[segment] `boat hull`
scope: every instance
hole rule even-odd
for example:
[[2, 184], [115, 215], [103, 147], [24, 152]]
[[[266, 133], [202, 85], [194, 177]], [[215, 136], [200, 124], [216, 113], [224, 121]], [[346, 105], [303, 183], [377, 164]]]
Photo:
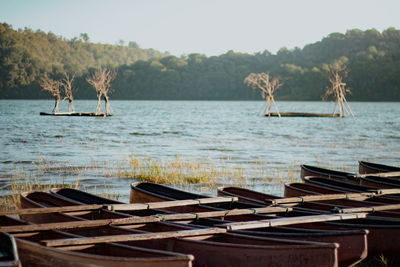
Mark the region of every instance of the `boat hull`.
[[3, 267], [21, 267], [21, 263], [19, 259], [16, 243], [14, 238], [10, 235], [9, 234], [0, 232], [0, 266]]
[[389, 172], [399, 172], [400, 170], [400, 168], [398, 167], [391, 166], [387, 165], [374, 163], [363, 161], [359, 161], [359, 173], [362, 174], [380, 173]]
[[[334, 243], [338, 243], [339, 245], [338, 253], [339, 261], [341, 266], [347, 266], [358, 263], [367, 257], [367, 235], [368, 231], [363, 230], [349, 231], [329, 231], [331, 232], [326, 231], [302, 232], [298, 229], [281, 228], [280, 232], [269, 229], [264, 229], [264, 231], [239, 231], [239, 233], [251, 234], [259, 236], [264, 236], [280, 238], [288, 238], [300, 240]], [[141, 183], [135, 183], [131, 185], [131, 202], [140, 199], [140, 201], [148, 202], [153, 201], [162, 201], [167, 199], [171, 200], [173, 194], [175, 193], [176, 189], [172, 189], [170, 193], [164, 192], [166, 195], [161, 194], [161, 189], [169, 190], [165, 186], [155, 185], [155, 191], [149, 191], [151, 184]], [[251, 197], [252, 195], [241, 196], [235, 195], [241, 200], [247, 203], [251, 202], [257, 204], [263, 203], [259, 200], [255, 201]], [[183, 198], [184, 196], [183, 192], [181, 192], [179, 197]], [[266, 196], [265, 199], [272, 198], [275, 196]], [[249, 194], [252, 192], [248, 189]]]
[[[232, 234], [219, 234], [196, 237], [180, 238], [173, 238], [158, 240], [131, 242], [123, 242], [127, 245], [140, 246], [144, 246], [148, 248], [178, 252], [182, 254], [190, 253], [195, 256], [194, 266], [263, 266], [267, 265], [276, 266], [287, 266], [289, 262], [282, 259], [282, 255], [286, 255], [289, 258], [297, 258], [298, 260], [293, 266], [313, 266], [313, 262], [317, 262], [319, 266], [337, 266], [337, 244], [333, 244], [310, 242], [261, 238], [246, 236], [242, 235], [236, 236]], [[55, 203], [67, 205], [65, 198], [61, 201], [56, 199], [54, 195], [54, 201], [51, 200], [51, 195], [36, 192], [31, 195], [21, 196], [21, 203], [25, 208], [39, 206], [35, 204], [35, 200], [45, 202], [50, 205]], [[52, 221], [57, 219], [43, 214], [39, 219], [35, 219], [36, 216], [29, 216], [30, 220], [34, 222], [44, 222], [47, 216]], [[156, 228], [159, 232], [162, 227], [162, 223], [156, 223]], [[123, 215], [115, 213], [117, 217], [129, 217], [129, 215]], [[102, 230], [110, 234], [111, 229], [107, 228]], [[58, 214], [58, 216], [63, 215], [64, 217], [69, 215]], [[105, 212], [113, 214], [115, 212]], [[90, 217], [85, 214], [85, 218]]]

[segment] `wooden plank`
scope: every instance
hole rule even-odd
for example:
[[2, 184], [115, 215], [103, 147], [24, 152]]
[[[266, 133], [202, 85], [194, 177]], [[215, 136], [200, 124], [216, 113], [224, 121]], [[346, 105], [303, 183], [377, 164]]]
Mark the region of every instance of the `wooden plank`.
[[339, 209], [338, 212], [341, 213], [350, 213], [369, 212], [382, 211], [399, 210], [400, 208], [400, 204], [392, 204], [388, 205], [382, 205], [370, 207], [365, 207], [349, 208]]
[[140, 203], [130, 204], [118, 204], [106, 205], [98, 204], [84, 205], [80, 205], [57, 207], [34, 208], [14, 210], [8, 211], [0, 211], [0, 216], [4, 215], [19, 214], [17, 215], [30, 214], [39, 214], [61, 212], [68, 212], [88, 210], [93, 210], [103, 208], [110, 210], [120, 211], [127, 210], [136, 210], [157, 209], [171, 207], [185, 206], [192, 205], [207, 204], [218, 203], [237, 202], [239, 198], [235, 197], [214, 197], [212, 198], [204, 198], [192, 200], [163, 201], [163, 202]]
[[0, 226], [0, 232], [18, 233], [22, 232], [41, 231], [51, 230], [72, 229], [103, 226], [114, 224], [121, 224], [119, 225], [128, 224], [145, 223], [158, 222], [162, 220], [162, 218], [157, 216], [148, 216], [144, 217], [130, 217], [119, 219], [109, 219], [91, 220], [87, 220], [67, 222], [44, 223], [42, 224], [17, 225], [13, 226]]
[[374, 193], [348, 193], [346, 194], [333, 194], [313, 195], [309, 195], [298, 197], [294, 197], [278, 199], [265, 200], [268, 202], [270, 202], [273, 204], [297, 203], [309, 202], [318, 201], [330, 200], [349, 199], [354, 199], [358, 200], [363, 199], [367, 199], [374, 196], [378, 195]]
[[0, 232], [16, 233], [21, 232], [39, 231], [46, 230], [51, 230], [68, 229], [88, 227], [95, 227], [107, 225], [108, 225], [110, 220], [104, 220], [84, 221], [62, 222], [53, 223], [35, 224], [22, 225], [8, 226], [1, 226], [0, 228]]
[[225, 227], [229, 231], [237, 230], [252, 229], [268, 227], [275, 227], [289, 225], [308, 223], [324, 222], [333, 221], [355, 219], [365, 218], [367, 214], [365, 213], [361, 213], [353, 214], [349, 213], [347, 214], [320, 215], [304, 216], [294, 217], [273, 219], [253, 221], [242, 222], [222, 224], [218, 226]]
[[400, 188], [395, 188], [391, 189], [383, 189], [377, 190], [376, 194], [378, 194], [375, 196], [383, 195], [398, 194], [400, 194]]
[[392, 172], [376, 173], [362, 174], [358, 174], [357, 173], [356, 178], [364, 178], [370, 176], [386, 178], [393, 177], [400, 177], [400, 171], [396, 171], [398, 172]]
[[80, 245], [102, 243], [119, 242], [134, 241], [145, 240], [158, 239], [173, 238], [182, 237], [197, 236], [215, 234], [226, 233], [226, 229], [220, 228], [209, 228], [205, 229], [186, 230], [165, 232], [153, 233], [136, 234], [122, 235], [98, 236], [94, 237], [74, 238], [61, 239], [57, 240], [45, 240], [41, 241], [44, 245], [53, 247], [58, 246]]
[[183, 200], [167, 201], [159, 202], [141, 203], [125, 204], [121, 204], [107, 205], [107, 209], [112, 210], [120, 211], [127, 210], [138, 210], [153, 209], [157, 209], [182, 206], [197, 205], [205, 204], [220, 203], [237, 202], [239, 197], [214, 197], [212, 198], [205, 198], [195, 199]]
[[280, 207], [263, 207], [265, 208], [245, 209], [238, 209], [218, 211], [191, 213], [165, 214], [139, 217], [136, 216], [123, 218], [113, 219], [92, 220], [86, 221], [87, 220], [68, 222], [49, 223], [26, 225], [6, 226], [0, 227], [0, 232], [10, 232], [14, 233], [21, 232], [68, 229], [77, 228], [95, 227], [107, 225], [123, 225], [132, 224], [149, 223], [162, 221], [181, 220], [193, 220], [203, 218], [223, 217], [241, 215], [283, 212], [287, 212], [292, 210], [292, 208]]
[[381, 189], [375, 192], [369, 193], [349, 193], [329, 194], [313, 195], [309, 195], [297, 197], [284, 198], [278, 199], [267, 199], [264, 201], [274, 204], [297, 203], [317, 201], [332, 200], [342, 199], [359, 200], [365, 200], [372, 197], [376, 197], [393, 194], [400, 194], [400, 189], [396, 188], [391, 189]]
[[5, 211], [0, 211], [0, 216], [7, 215], [16, 214], [20, 215], [33, 214], [41, 214], [48, 213], [63, 212], [76, 211], [93, 210], [103, 208], [103, 205], [93, 204], [91, 205], [80, 205], [68, 206], [56, 207], [36, 208], [31, 208], [15, 210]]
[[[241, 209], [237, 209], [217, 211], [204, 212], [192, 213], [185, 213], [169, 214], [155, 215], [161, 218], [162, 221], [185, 220], [192, 220], [204, 218], [209, 218], [222, 217], [243, 215], [260, 214], [273, 213], [288, 212], [294, 209], [287, 207], [262, 207], [264, 208]], [[124, 219], [117, 219], [110, 224], [115, 225], [120, 225], [130, 223], [129, 221], [125, 223]], [[134, 221], [140, 223], [139, 219]], [[145, 217], [139, 217], [142, 218], [147, 218]]]

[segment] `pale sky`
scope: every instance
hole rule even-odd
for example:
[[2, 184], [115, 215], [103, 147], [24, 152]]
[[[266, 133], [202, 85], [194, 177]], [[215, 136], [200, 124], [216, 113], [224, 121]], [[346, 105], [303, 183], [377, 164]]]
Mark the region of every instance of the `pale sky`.
[[231, 50], [253, 54], [267, 50], [274, 53], [282, 47], [294, 48], [318, 41], [332, 32], [344, 33], [349, 29], [357, 28], [363, 30], [374, 28], [381, 31], [390, 27], [400, 28], [400, 0], [295, 0], [213, 0], [116, 0], [0, 0], [0, 22], [11, 24], [14, 29], [27, 27], [34, 30], [38, 29], [68, 38], [79, 37], [79, 33], [88, 33], [91, 42], [115, 44], [120, 40], [137, 42], [142, 48], [151, 48], [176, 55], [195, 53], [202, 53], [208, 56], [219, 55]]

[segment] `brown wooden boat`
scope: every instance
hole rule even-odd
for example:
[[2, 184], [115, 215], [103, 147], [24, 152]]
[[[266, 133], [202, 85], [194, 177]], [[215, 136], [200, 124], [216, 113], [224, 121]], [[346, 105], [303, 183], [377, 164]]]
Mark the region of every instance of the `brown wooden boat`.
[[[269, 202], [276, 203], [289, 207], [294, 207], [303, 209], [332, 212], [336, 212], [340, 209], [363, 207], [376, 207], [383, 206], [388, 203], [375, 202], [369, 201], [371, 198], [361, 194], [353, 194], [354, 199], [350, 199], [349, 195], [345, 196], [345, 194], [333, 195], [326, 195], [326, 199], [322, 196], [318, 198], [314, 197], [309, 200], [305, 201], [306, 197], [301, 200], [289, 202], [282, 201], [282, 203], [278, 202], [283, 198], [275, 196], [243, 188], [227, 186], [229, 187], [218, 187], [218, 196], [226, 196], [237, 197], [240, 199], [248, 202], [260, 204]], [[376, 211], [373, 215], [390, 218], [400, 218], [400, 211]], [[379, 197], [374, 198], [379, 200]], [[371, 196], [375, 196], [372, 193]]]
[[[344, 189], [334, 188], [330, 188], [326, 186], [308, 183], [286, 183], [284, 189], [284, 197], [296, 197], [310, 195], [333, 194], [349, 194], [348, 190]], [[395, 198], [390, 198], [390, 195], [386, 195], [378, 196], [374, 195], [367, 200], [372, 203], [391, 204], [397, 203], [400, 201]]]
[[[367, 254], [366, 236], [368, 232], [365, 230], [320, 230], [296, 228], [284, 227], [278, 227], [276, 228], [271, 228], [249, 231], [242, 230], [234, 232], [243, 234], [263, 237], [298, 240], [318, 242], [337, 243], [339, 244], [338, 254], [340, 266], [347, 266], [355, 264], [365, 258]], [[117, 202], [102, 198], [80, 191], [72, 189], [58, 189], [55, 191], [65, 197], [69, 197], [77, 201], [81, 200], [86, 204], [94, 204], [98, 203], [107, 204], [113, 204]], [[150, 199], [157, 201], [163, 200], [162, 196], [153, 195]], [[185, 198], [185, 192], [180, 191], [178, 192], [174, 192], [174, 195], [180, 195], [181, 198]], [[192, 197], [200, 198], [204, 196], [191, 193], [187, 193]], [[146, 201], [146, 195], [144, 193], [142, 200]]]
[[301, 167], [301, 178], [303, 179], [308, 176], [314, 176], [328, 178], [334, 180], [338, 180], [350, 183], [366, 186], [378, 188], [382, 189], [389, 188], [400, 188], [400, 180], [395, 178], [387, 177], [379, 177], [371, 175], [372, 176], [360, 176], [353, 173], [345, 172], [312, 166], [303, 164]]
[[[370, 216], [370, 219], [364, 222], [359, 224], [358, 227], [363, 227], [369, 230], [370, 232], [368, 236], [368, 245], [369, 255], [379, 255], [379, 253], [390, 255], [396, 259], [396, 247], [389, 248], [387, 244], [395, 241], [393, 240], [394, 236], [400, 234], [400, 225], [395, 223], [396, 224], [389, 225], [399, 219], [395, 218], [393, 221], [379, 218], [379, 217], [374, 218]], [[249, 201], [255, 197], [255, 201], [261, 201], [265, 199], [267, 200], [271, 198], [271, 196], [266, 194], [245, 189], [245, 190], [237, 189], [239, 188], [232, 189], [228, 187], [229, 189], [223, 191], [229, 192], [229, 196], [235, 195], [239, 197], [243, 198]], [[327, 223], [323, 227], [321, 224], [322, 229], [337, 227], [337, 229], [342, 229], [347, 228], [352, 229], [356, 229], [357, 225], [353, 223], [347, 222], [339, 223], [333, 222], [331, 223]], [[301, 227], [310, 227], [310, 225], [301, 225]], [[314, 209], [317, 206], [313, 206]], [[382, 240], [386, 240], [383, 243]]]
[[[39, 241], [50, 239], [62, 239], [66, 238], [77, 237], [77, 235], [55, 231], [45, 231], [41, 232], [33, 232], [14, 234], [22, 266], [36, 266], [40, 267], [69, 266], [138, 266], [192, 266], [193, 256], [189, 255], [160, 251], [138, 247], [128, 246], [117, 244], [95, 244], [80, 246], [70, 246], [59, 248], [54, 248], [41, 245]], [[0, 226], [23, 225], [28, 223], [6, 216], [0, 216]]]
[[370, 162], [363, 161], [359, 161], [359, 173], [362, 174], [373, 174], [377, 173], [394, 172], [398, 172], [400, 171], [400, 167], [391, 166], [387, 165], [374, 163]]
[[9, 234], [0, 232], [0, 266], [3, 267], [20, 267], [21, 265], [19, 258], [16, 244], [14, 238], [10, 235]]
[[[332, 233], [329, 233], [328, 228], [324, 229], [318, 225], [310, 230], [321, 231], [318, 237], [316, 232], [312, 233], [311, 232], [307, 233], [303, 232], [297, 228], [290, 227], [290, 228], [281, 227], [273, 230], [269, 229], [261, 229], [257, 231], [260, 234], [268, 235], [272, 232], [284, 234], [291, 231], [298, 233], [298, 238], [304, 238], [304, 235], [314, 236], [314, 238], [322, 238], [319, 240], [323, 240], [324, 236], [322, 232], [326, 231], [327, 235], [325, 238], [333, 240], [337, 237], [336, 242], [339, 242], [342, 246], [339, 250], [339, 260], [346, 258], [349, 254], [353, 253], [352, 249], [345, 249], [353, 243], [348, 239], [355, 238], [359, 240], [354, 243], [357, 243], [359, 247], [355, 248], [365, 249], [363, 245], [360, 246], [360, 242], [365, 242], [363, 237], [361, 237], [359, 231], [357, 235], [353, 232], [354, 236], [350, 237], [351, 234], [347, 237], [344, 229], [338, 232], [334, 233], [335, 228], [331, 227], [329, 229]], [[165, 199], [172, 199], [175, 195], [182, 199], [185, 198], [185, 194], [186, 192], [161, 185], [158, 185], [150, 183], [133, 183], [131, 186], [131, 200], [140, 199], [143, 201], [159, 201]], [[243, 202], [250, 203], [249, 199], [243, 198]], [[342, 243], [340, 240], [345, 240], [348, 238], [346, 242]], [[357, 228], [363, 233], [363, 228]], [[193, 193], [188, 193], [191, 198]], [[245, 234], [250, 234], [249, 231]], [[147, 199], [146, 196], [150, 196]], [[358, 254], [361, 251], [357, 251]], [[283, 214], [284, 216], [288, 214]]]
[[356, 175], [353, 173], [340, 171], [323, 168], [304, 164], [303, 164], [299, 167], [301, 167], [301, 177], [302, 179], [307, 176], [315, 176], [329, 178], [335, 178], [339, 179], [344, 180], [348, 179], [348, 177], [353, 177]]
[[[134, 245], [178, 251], [194, 254], [195, 258], [194, 264], [201, 266], [263, 266], [267, 265], [282, 266], [287, 266], [291, 265], [300, 266], [312, 266], [317, 261], [318, 265], [327, 266], [337, 266], [337, 244], [332, 244], [267, 238], [253, 237], [244, 235], [232, 234], [219, 234], [217, 235], [208, 235], [193, 237], [152, 240], [136, 242], [124, 242], [125, 245]], [[25, 208], [43, 206], [43, 204], [50, 205], [66, 204], [66, 198], [61, 199], [54, 195], [36, 192], [21, 196], [21, 202]], [[115, 217], [130, 217], [130, 215], [123, 215], [118, 213], [105, 211], [101, 210], [101, 212], [97, 211], [92, 215], [87, 215], [92, 212], [83, 214], [74, 212], [73, 216], [65, 214], [42, 215], [40, 216], [29, 215], [30, 220], [36, 221], [34, 217], [40, 217], [37, 222], [43, 222], [48, 218], [52, 221], [56, 220], [55, 216], [71, 217], [68, 220], [74, 220], [77, 216], [80, 220], [91, 218], [101, 219], [100, 214], [104, 214], [108, 218], [107, 214], [114, 214]], [[154, 223], [151, 228], [149, 224], [137, 226], [133, 226], [134, 230], [147, 231], [151, 229], [161, 232], [164, 228], [177, 229], [183, 229], [179, 226], [165, 223]], [[134, 231], [131, 229], [124, 229], [117, 227], [103, 227], [101, 233], [113, 234], [113, 231]], [[76, 230], [67, 230], [86, 235], [91, 231], [91, 235], [99, 235], [98, 230], [84, 231]], [[296, 263], [291, 262], [292, 257], [298, 259]], [[63, 221], [66, 219], [61, 218], [56, 221]], [[184, 226], [188, 229], [193, 229], [193, 227]], [[287, 259], [282, 259], [284, 254]], [[77, 203], [73, 201], [69, 205]]]
[[[382, 188], [370, 186], [356, 184], [352, 183], [347, 180], [334, 179], [325, 177], [307, 176], [303, 178], [303, 182], [314, 185], [324, 186], [330, 189], [342, 190], [346, 192], [379, 192]], [[391, 195], [391, 197], [396, 197], [396, 195]]]
[[[388, 244], [400, 242], [400, 221], [396, 218], [393, 219], [376, 217], [367, 219], [359, 219], [350, 221], [336, 222], [319, 223], [295, 225], [295, 227], [310, 228], [329, 229], [333, 230], [336, 229], [366, 229], [370, 230], [370, 234], [368, 236], [368, 250], [371, 256], [383, 254], [394, 258], [398, 257], [397, 247]], [[141, 183], [133, 183], [131, 186], [131, 199], [135, 199], [132, 194], [136, 194], [136, 191], [140, 191], [141, 197], [144, 197], [146, 190], [152, 189], [148, 184], [144, 188], [140, 186], [140, 190], [135, 189]], [[310, 211], [304, 210], [303, 211], [291, 212], [284, 214], [279, 214], [282, 216], [298, 216], [301, 214], [310, 214]], [[153, 199], [158, 195], [162, 197], [161, 186], [159, 185], [155, 185], [157, 194], [152, 193], [150, 194]], [[170, 193], [175, 191], [178, 189], [174, 189], [168, 193], [163, 194], [172, 197]], [[388, 242], [382, 243], [382, 240], [387, 240]], [[183, 197], [183, 190], [180, 197]], [[397, 237], [399, 240], [394, 241]]]
[[308, 195], [325, 194], [334, 194], [345, 193], [348, 191], [343, 190], [324, 187], [313, 184], [303, 183], [293, 182], [295, 183], [286, 183], [284, 189], [284, 196], [287, 197], [295, 197]]

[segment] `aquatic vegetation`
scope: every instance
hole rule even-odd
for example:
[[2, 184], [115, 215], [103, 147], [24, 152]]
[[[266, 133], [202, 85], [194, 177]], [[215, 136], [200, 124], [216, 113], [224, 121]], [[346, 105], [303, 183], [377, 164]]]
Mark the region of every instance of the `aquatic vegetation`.
[[211, 184], [216, 182], [221, 173], [208, 163], [207, 162], [187, 161], [181, 160], [179, 156], [176, 156], [175, 160], [169, 161], [162, 161], [148, 158], [140, 159], [132, 155], [130, 162], [130, 168], [123, 173], [120, 173], [121, 177], [132, 178], [136, 179], [140, 181], [145, 181], [164, 184], [199, 184], [197, 183], [206, 184]]
[[[171, 159], [155, 159], [131, 155], [127, 160], [110, 162], [102, 161], [94, 161], [85, 166], [79, 166], [64, 162], [50, 162], [41, 158], [37, 161], [23, 164], [10, 173], [3, 173], [4, 180], [0, 193], [0, 209], [14, 209], [19, 207], [19, 193], [25, 191], [39, 190], [46, 191], [54, 187], [61, 187], [74, 188], [100, 195], [108, 198], [117, 199], [125, 197], [121, 191], [115, 190], [118, 186], [115, 179], [131, 179], [125, 183], [120, 181], [121, 186], [126, 186], [133, 180], [167, 184], [200, 193], [214, 194], [217, 187], [227, 185], [267, 190], [272, 188], [270, 193], [279, 195], [281, 193], [275, 191], [280, 189], [283, 184], [289, 182], [300, 182], [299, 168], [300, 162], [294, 162], [283, 168], [271, 168], [270, 163], [261, 160], [243, 163], [243, 166], [252, 166], [245, 168], [232, 162], [230, 157], [223, 158], [216, 164], [208, 160], [190, 159], [183, 159], [178, 155]], [[334, 162], [323, 162], [317, 158], [317, 166], [351, 171], [347, 166], [335, 166]]]

